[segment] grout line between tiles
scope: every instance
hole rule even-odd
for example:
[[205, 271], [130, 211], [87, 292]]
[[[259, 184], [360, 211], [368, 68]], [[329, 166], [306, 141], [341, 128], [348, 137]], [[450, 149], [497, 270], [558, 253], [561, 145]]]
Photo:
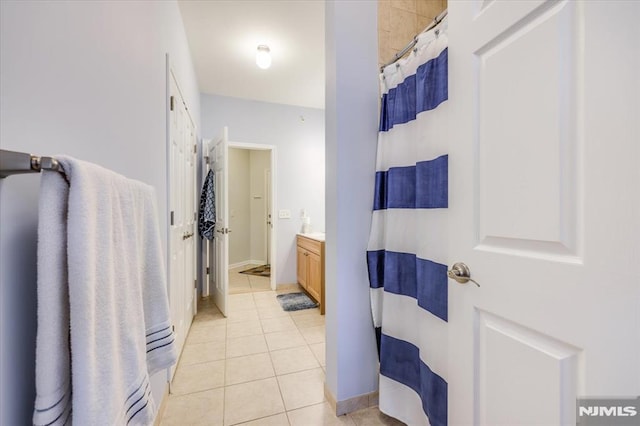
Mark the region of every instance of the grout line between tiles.
[[[224, 361], [223, 381], [223, 385], [209, 389], [197, 391], [174, 396], [178, 397], [200, 393], [209, 391], [213, 389], [222, 389], [223, 393], [222, 416], [222, 421], [224, 425], [229, 414], [226, 411], [227, 388], [238, 385], [255, 381], [251, 380], [244, 382], [231, 385], [226, 385], [227, 368], [227, 360], [244, 356], [257, 355], [263, 353], [268, 353], [274, 375], [272, 376], [276, 381], [283, 406], [283, 412], [272, 414], [245, 421], [249, 422], [263, 419], [283, 413], [284, 413], [288, 424], [291, 425], [290, 412], [326, 403], [326, 399], [319, 403], [306, 405], [289, 410], [287, 410], [279, 379], [277, 378], [316, 369], [319, 367], [312, 367], [279, 375], [276, 371], [274, 361], [272, 356], [272, 352], [283, 351], [298, 348], [305, 347], [310, 351], [325, 375], [325, 370], [315, 353], [311, 348], [311, 344], [307, 341], [302, 332], [303, 328], [309, 328], [299, 326], [290, 312], [282, 317], [287, 318], [294, 323], [294, 329], [274, 331], [272, 333], [296, 330], [302, 336], [303, 344], [288, 348], [283, 348], [275, 350], [271, 350], [266, 341], [266, 336], [265, 327], [262, 321], [270, 318], [262, 318], [259, 314], [258, 318], [260, 325], [261, 334], [254, 334], [250, 336], [256, 336], [261, 335], [266, 345], [266, 351], [253, 354], [239, 356], [229, 357], [229, 347], [228, 342], [229, 322], [225, 320], [225, 343], [224, 358], [221, 360], [217, 360], [198, 362], [190, 365], [201, 364], [207, 362]], [[251, 299], [256, 309], [258, 309], [255, 293], [260, 293], [270, 291], [270, 289], [252, 289], [234, 294], [239, 294], [252, 293]], [[310, 311], [309, 315], [314, 315]], [[251, 337], [249, 336], [239, 336], [242, 337]]]

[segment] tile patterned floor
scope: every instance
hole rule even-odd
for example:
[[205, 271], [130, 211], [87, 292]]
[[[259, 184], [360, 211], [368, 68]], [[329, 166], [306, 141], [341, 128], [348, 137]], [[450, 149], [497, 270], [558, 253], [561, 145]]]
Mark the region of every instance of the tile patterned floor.
[[327, 425], [402, 425], [402, 423], [384, 415], [375, 407], [336, 417], [324, 397], [325, 357], [324, 319], [317, 308], [293, 312], [283, 312], [276, 298], [276, 292], [260, 289], [258, 283], [255, 289], [251, 287], [253, 278], [261, 278], [236, 273], [235, 282], [242, 282], [248, 276], [246, 290], [229, 296], [230, 311], [226, 319], [208, 299], [203, 300], [188, 336], [161, 422], [161, 426], [206, 425], [304, 426]]
[[229, 294], [249, 293], [259, 291], [270, 291], [270, 278], [240, 273], [238, 272], [243, 271], [259, 265], [251, 265], [251, 264], [229, 270]]

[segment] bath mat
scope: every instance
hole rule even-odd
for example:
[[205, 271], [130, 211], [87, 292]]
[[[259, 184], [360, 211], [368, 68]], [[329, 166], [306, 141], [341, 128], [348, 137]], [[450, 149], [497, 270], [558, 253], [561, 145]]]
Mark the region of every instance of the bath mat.
[[286, 294], [282, 294], [277, 296], [277, 298], [282, 307], [284, 311], [294, 311], [314, 308], [319, 305], [304, 293], [288, 293]]
[[270, 265], [266, 264], [268, 265], [263, 265], [251, 268], [247, 270], [243, 271], [239, 273], [266, 277], [270, 277]]

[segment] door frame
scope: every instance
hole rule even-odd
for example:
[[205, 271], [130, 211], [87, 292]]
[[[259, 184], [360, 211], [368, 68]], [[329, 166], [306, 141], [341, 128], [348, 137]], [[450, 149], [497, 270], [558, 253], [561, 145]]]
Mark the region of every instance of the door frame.
[[274, 220], [275, 216], [275, 206], [277, 205], [276, 182], [277, 169], [276, 158], [276, 146], [264, 144], [238, 142], [234, 142], [230, 140], [228, 144], [229, 148], [262, 151], [270, 151], [271, 182], [267, 182], [270, 186], [271, 202], [271, 211], [266, 207], [268, 214], [271, 214], [271, 230], [270, 247], [268, 247], [268, 252], [271, 259], [271, 267], [270, 282], [271, 290], [276, 290], [277, 285], [276, 281], [277, 255], [277, 221]]

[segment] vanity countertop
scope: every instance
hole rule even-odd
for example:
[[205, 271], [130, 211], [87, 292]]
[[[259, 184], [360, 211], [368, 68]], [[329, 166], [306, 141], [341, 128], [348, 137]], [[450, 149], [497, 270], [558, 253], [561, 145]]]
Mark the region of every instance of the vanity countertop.
[[314, 232], [312, 233], [306, 233], [308, 234], [303, 233], [299, 233], [296, 235], [298, 235], [311, 239], [322, 242], [326, 241], [325, 240], [325, 233], [318, 232]]

